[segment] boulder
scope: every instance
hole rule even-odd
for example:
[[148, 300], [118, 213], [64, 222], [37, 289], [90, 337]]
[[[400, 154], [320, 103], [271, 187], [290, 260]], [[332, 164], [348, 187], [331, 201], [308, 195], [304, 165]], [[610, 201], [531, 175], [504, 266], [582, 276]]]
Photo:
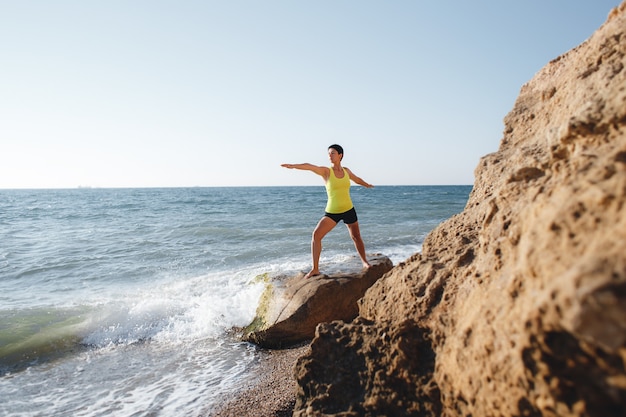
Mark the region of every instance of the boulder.
[[269, 281], [259, 303], [256, 316], [252, 323], [244, 329], [244, 340], [269, 348], [278, 348], [287, 347], [313, 338], [316, 326], [320, 323], [336, 320], [352, 321], [358, 314], [357, 302], [374, 283], [392, 268], [392, 262], [385, 256], [369, 257], [371, 268], [350, 272], [341, 272], [329, 275], [320, 275], [304, 279], [304, 273], [291, 277], [276, 277]]
[[464, 211], [436, 227], [424, 241], [422, 252], [401, 263], [369, 289], [359, 304], [359, 317], [351, 322], [336, 321], [319, 325], [309, 353], [298, 360], [295, 371], [298, 387], [294, 416], [551, 416], [625, 416], [626, 408], [626, 2], [611, 12], [608, 19], [587, 41], [549, 63], [524, 85], [511, 112], [506, 116], [504, 134], [498, 151], [482, 158], [475, 172], [476, 182]]

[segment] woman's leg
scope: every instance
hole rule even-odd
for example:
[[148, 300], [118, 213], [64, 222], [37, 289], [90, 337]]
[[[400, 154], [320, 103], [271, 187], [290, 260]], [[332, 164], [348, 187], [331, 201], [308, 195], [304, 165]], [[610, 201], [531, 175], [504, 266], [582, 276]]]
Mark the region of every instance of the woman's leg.
[[318, 223], [312, 234], [311, 248], [311, 252], [313, 265], [312, 269], [309, 273], [305, 275], [305, 279], [315, 275], [319, 275], [319, 261], [321, 253], [322, 247], [322, 240], [324, 236], [334, 228], [337, 223], [333, 220], [328, 217], [324, 216]]
[[361, 237], [358, 221], [347, 225], [350, 235], [353, 241], [358, 254], [362, 261], [363, 267], [368, 268], [371, 266], [367, 260], [365, 252], [365, 248], [364, 243]]

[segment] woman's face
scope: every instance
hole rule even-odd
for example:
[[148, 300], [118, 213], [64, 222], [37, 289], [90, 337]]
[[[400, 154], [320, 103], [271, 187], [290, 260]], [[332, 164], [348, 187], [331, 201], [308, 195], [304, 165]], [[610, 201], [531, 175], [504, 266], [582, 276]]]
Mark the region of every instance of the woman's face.
[[341, 161], [341, 154], [338, 153], [336, 149], [332, 148], [329, 148], [328, 151], [329, 158], [331, 163], [335, 164]]

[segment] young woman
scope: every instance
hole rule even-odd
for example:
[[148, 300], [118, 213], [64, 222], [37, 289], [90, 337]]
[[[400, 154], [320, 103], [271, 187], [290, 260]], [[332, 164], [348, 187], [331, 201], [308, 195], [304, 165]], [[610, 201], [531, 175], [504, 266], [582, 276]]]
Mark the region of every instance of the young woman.
[[286, 168], [312, 171], [324, 179], [328, 198], [324, 216], [318, 223], [312, 234], [311, 251], [313, 266], [310, 272], [306, 274], [305, 279], [319, 274], [319, 260], [322, 248], [322, 238], [334, 228], [339, 221], [343, 220], [347, 227], [356, 249], [364, 267], [369, 269], [370, 265], [365, 254], [365, 247], [361, 236], [356, 212], [351, 200], [349, 191], [351, 180], [358, 184], [367, 188], [373, 188], [373, 186], [354, 174], [350, 169], [340, 166], [344, 153], [342, 146], [334, 144], [328, 147], [328, 151], [331, 167], [316, 166], [308, 163], [298, 164], [281, 164]]

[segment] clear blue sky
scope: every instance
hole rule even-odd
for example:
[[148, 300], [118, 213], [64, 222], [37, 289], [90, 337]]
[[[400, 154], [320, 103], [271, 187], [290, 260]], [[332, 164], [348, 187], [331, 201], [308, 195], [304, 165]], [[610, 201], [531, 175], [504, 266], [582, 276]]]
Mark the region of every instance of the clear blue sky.
[[326, 166], [328, 144], [339, 143], [347, 150], [343, 164], [374, 185], [473, 184], [473, 172], [481, 156], [497, 150], [503, 129], [503, 117], [510, 111], [522, 85], [550, 61], [589, 38], [620, 0], [413, 1], [324, 0], [318, 1], [272, 0], [168, 1], [0, 0], [0, 188], [101, 187], [314, 185], [322, 181], [312, 173], [282, 169], [279, 164], [307, 162]]

